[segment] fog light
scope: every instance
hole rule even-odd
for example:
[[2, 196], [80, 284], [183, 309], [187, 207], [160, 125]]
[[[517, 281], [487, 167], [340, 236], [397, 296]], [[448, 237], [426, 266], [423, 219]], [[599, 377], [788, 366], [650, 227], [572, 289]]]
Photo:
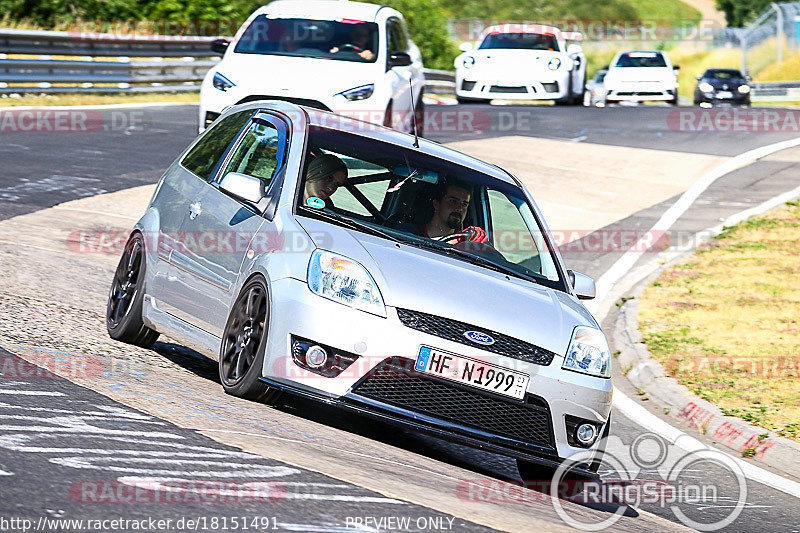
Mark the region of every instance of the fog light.
[[597, 427], [592, 424], [585, 423], [578, 426], [575, 434], [577, 439], [582, 445], [587, 446], [591, 445], [597, 437]]
[[327, 360], [328, 356], [327, 352], [321, 347], [317, 345], [313, 345], [306, 353], [306, 362], [310, 367], [315, 368], [319, 368], [323, 366]]

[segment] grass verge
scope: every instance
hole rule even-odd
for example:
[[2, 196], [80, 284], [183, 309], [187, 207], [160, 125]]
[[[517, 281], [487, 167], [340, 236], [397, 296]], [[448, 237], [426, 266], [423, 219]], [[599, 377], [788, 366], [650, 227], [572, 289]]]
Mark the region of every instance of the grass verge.
[[652, 354], [664, 367], [667, 373], [701, 397], [719, 406], [726, 413], [800, 442], [800, 284], [796, 283], [800, 276], [800, 202], [794, 202], [764, 216], [749, 220], [724, 231], [684, 263], [666, 270], [645, 290], [640, 304], [639, 321], [643, 340]]
[[165, 102], [199, 103], [199, 93], [159, 93], [133, 94], [119, 93], [117, 94], [87, 94], [25, 95], [13, 97], [8, 95], [0, 95], [0, 107], [13, 106], [74, 106], [107, 104]]

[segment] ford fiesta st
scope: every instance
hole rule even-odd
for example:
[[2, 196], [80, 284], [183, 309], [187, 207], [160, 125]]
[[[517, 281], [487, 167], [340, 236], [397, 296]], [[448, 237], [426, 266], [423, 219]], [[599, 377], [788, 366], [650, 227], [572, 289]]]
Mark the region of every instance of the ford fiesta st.
[[455, 58], [456, 80], [456, 96], [460, 102], [487, 102], [492, 99], [533, 100], [554, 100], [558, 103], [577, 104], [582, 102], [586, 71], [586, 59], [579, 44], [567, 44], [568, 40], [581, 40], [581, 33], [563, 32], [554, 27], [535, 24], [507, 24], [488, 28], [482, 33], [478, 47], [474, 51], [469, 43], [461, 46], [464, 53]]
[[218, 360], [220, 381], [226, 393], [270, 404], [282, 393], [301, 395], [427, 434], [514, 457], [528, 480], [578, 454], [591, 457], [573, 468], [581, 475], [593, 475], [602, 454], [602, 436], [608, 434], [612, 392], [609, 347], [599, 325], [580, 300], [595, 297], [592, 278], [566, 269], [538, 207], [519, 181], [506, 171], [443, 146], [396, 131], [286, 102], [258, 102], [231, 107], [165, 171], [145, 213], [134, 227], [114, 277], [107, 308], [107, 328], [112, 338], [147, 347], [162, 333]]

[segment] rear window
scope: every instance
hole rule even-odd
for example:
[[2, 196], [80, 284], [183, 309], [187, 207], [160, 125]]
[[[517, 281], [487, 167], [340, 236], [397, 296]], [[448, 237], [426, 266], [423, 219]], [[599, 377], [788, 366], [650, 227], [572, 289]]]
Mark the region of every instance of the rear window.
[[655, 52], [630, 52], [620, 56], [615, 65], [617, 67], [667, 67], [666, 62], [664, 57], [661, 53]]
[[519, 33], [488, 34], [481, 43], [478, 49], [518, 49], [541, 50], [558, 51], [558, 44], [554, 35], [549, 34]]

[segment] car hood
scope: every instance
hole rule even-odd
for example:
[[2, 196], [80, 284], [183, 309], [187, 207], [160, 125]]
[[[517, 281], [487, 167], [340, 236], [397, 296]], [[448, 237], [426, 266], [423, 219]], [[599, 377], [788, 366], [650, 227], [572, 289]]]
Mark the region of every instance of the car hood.
[[373, 82], [375, 78], [376, 64], [326, 59], [254, 54], [230, 54], [214, 69], [238, 85], [231, 90], [245, 94], [267, 94], [299, 98], [319, 99], [324, 96], [331, 97], [339, 92]]
[[675, 75], [671, 69], [662, 67], [625, 67], [623, 68], [614, 68], [609, 71], [604, 81], [606, 85], [617, 82], [667, 82], [675, 80]]
[[701, 79], [700, 83], [706, 82], [716, 88], [722, 88], [726, 86], [730, 89], [736, 89], [741, 85], [746, 84], [746, 80], [736, 79], [724, 80], [713, 78], [708, 78], [706, 79]]
[[298, 217], [299, 221], [320, 247], [342, 254], [361, 263], [375, 279], [387, 306], [406, 308], [453, 319], [530, 342], [560, 355], [565, 354], [574, 328], [578, 325], [599, 326], [584, 306], [568, 294], [515, 278], [508, 279], [505, 275], [453, 258], [405, 244], [398, 245], [391, 241], [313, 219]]

